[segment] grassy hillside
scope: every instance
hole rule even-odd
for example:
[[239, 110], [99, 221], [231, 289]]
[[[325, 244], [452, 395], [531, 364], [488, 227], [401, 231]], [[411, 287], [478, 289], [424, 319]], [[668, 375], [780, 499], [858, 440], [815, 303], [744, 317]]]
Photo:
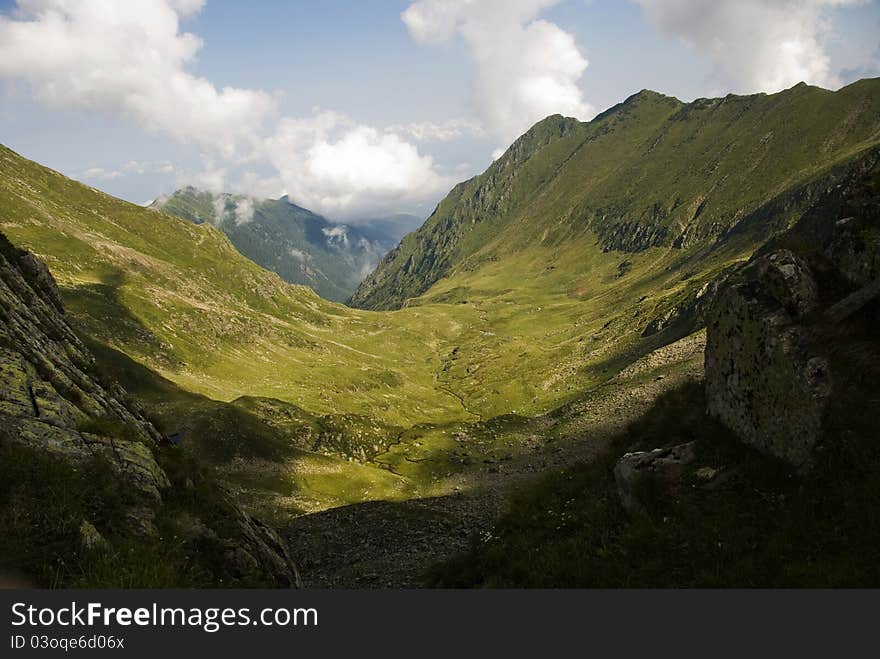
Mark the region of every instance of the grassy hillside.
[[[587, 123], [552, 116], [532, 128], [483, 174], [456, 187], [419, 231], [407, 237], [352, 296], [355, 306], [377, 309], [398, 308], [408, 299], [421, 295], [441, 279], [455, 274], [463, 281], [480, 278], [481, 271], [513, 258], [535, 263], [528, 275], [556, 266], [562, 252], [589, 252], [592, 246], [637, 256], [652, 248], [673, 248], [679, 252], [717, 240], [739, 230], [753, 230], [752, 243], [793, 224], [809, 195], [797, 194], [802, 185], [880, 141], [880, 79], [860, 81], [835, 93], [802, 84], [781, 93], [696, 100], [689, 104], [645, 90]], [[760, 212], [776, 202], [772, 213]]]
[[58, 280], [73, 317], [83, 331], [191, 391], [229, 402], [244, 395], [280, 398], [319, 414], [345, 409], [400, 423], [463, 416], [456, 398], [436, 395], [433, 376], [439, 362], [434, 343], [449, 329], [453, 320], [434, 316], [426, 329], [419, 324], [423, 314], [389, 315], [376, 323], [373, 315], [326, 302], [306, 288], [288, 284], [240, 255], [224, 234], [209, 224], [199, 225], [117, 200], [1, 149], [0, 154], [0, 222], [8, 238], [43, 257]]
[[276, 273], [287, 282], [309, 286], [324, 298], [342, 302], [348, 299], [365, 276], [374, 269], [381, 257], [396, 244], [397, 238], [383, 233], [378, 226], [366, 232], [355, 227], [331, 223], [324, 218], [292, 203], [286, 197], [276, 200], [251, 198], [239, 195], [217, 194], [188, 187], [156, 200], [151, 207], [188, 220], [197, 224], [210, 223], [226, 234], [239, 252], [265, 268]]
[[[708, 317], [704, 383], [690, 383], [661, 396], [642, 416], [608, 443], [608, 451], [587, 463], [549, 474], [516, 492], [508, 509], [492, 527], [475, 536], [465, 552], [433, 572], [434, 583], [447, 586], [556, 587], [870, 587], [880, 581], [880, 520], [875, 512], [880, 483], [876, 419], [868, 412], [880, 404], [880, 344], [877, 333], [880, 309], [880, 163], [856, 180], [829, 189], [793, 228], [763, 245], [750, 265], [728, 278]], [[742, 418], [759, 428], [760, 439], [780, 437], [789, 446], [801, 447], [815, 432], [808, 469], [795, 453], [769, 449], [719, 413], [717, 400], [745, 390]], [[799, 266], [799, 283], [816, 294], [807, 313], [797, 310], [762, 266], [784, 255]], [[790, 406], [784, 396], [797, 397], [801, 381], [797, 366], [784, 366], [767, 347], [781, 336], [791, 363], [824, 363], [827, 388]], [[670, 458], [630, 453], [678, 446], [692, 457], [660, 464]], [[764, 414], [795, 430], [788, 436], [761, 425]], [[818, 412], [821, 420], [814, 430], [804, 430], [803, 420]], [[718, 353], [741, 356], [734, 371]], [[751, 379], [767, 378], [767, 385], [751, 386]], [[782, 387], [787, 393], [774, 398], [774, 387]]]

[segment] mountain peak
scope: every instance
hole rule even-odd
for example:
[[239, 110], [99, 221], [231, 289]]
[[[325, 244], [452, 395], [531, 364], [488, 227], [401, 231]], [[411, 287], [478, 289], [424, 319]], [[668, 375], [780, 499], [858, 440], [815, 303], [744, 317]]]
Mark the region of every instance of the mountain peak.
[[647, 100], [672, 100], [680, 103], [679, 99], [655, 91], [650, 89], [645, 88], [627, 98], [624, 102], [624, 104], [630, 103], [634, 103]]
[[644, 89], [631, 95], [622, 102], [615, 105], [594, 117], [591, 123], [599, 122], [609, 117], [622, 113], [628, 113], [643, 108], [647, 108], [661, 106], [679, 107], [685, 104], [678, 99], [649, 89]]

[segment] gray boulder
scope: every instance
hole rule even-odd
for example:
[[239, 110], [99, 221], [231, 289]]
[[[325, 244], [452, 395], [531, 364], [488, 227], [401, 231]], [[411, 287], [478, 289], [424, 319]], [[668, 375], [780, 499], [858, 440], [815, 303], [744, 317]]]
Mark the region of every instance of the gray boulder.
[[816, 283], [807, 264], [789, 250], [781, 250], [755, 260], [721, 289], [707, 316], [707, 343], [705, 355], [705, 382], [708, 412], [719, 419], [747, 444], [780, 458], [804, 472], [811, 467], [822, 432], [822, 417], [831, 392], [831, 376], [828, 361], [815, 346], [809, 327], [800, 321], [815, 308], [818, 299]]
[[651, 451], [627, 453], [619, 459], [614, 468], [614, 477], [622, 505], [630, 514], [645, 514], [648, 508], [645, 497], [654, 487], [661, 486], [668, 487], [681, 479], [687, 466], [693, 463], [696, 458], [694, 441], [672, 447], [655, 449]]

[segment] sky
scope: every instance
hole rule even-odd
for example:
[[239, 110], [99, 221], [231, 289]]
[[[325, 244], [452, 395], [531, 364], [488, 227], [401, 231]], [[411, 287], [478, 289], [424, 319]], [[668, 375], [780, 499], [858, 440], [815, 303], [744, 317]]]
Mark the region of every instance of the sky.
[[778, 92], [802, 81], [834, 90], [859, 78], [880, 76], [880, 0], [324, 0], [320, 2], [277, 0], [0, 0], [0, 142], [24, 155], [111, 194], [142, 204], [185, 185], [273, 198], [287, 193], [293, 201], [337, 221], [353, 223], [404, 211], [426, 217], [454, 184], [482, 171], [535, 122], [554, 112], [587, 120], [645, 87], [686, 100], [735, 93]]

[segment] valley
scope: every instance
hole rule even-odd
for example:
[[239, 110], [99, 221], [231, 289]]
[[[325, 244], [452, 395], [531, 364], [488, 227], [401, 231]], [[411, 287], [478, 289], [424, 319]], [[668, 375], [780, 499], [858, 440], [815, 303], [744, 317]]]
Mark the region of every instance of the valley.
[[[176, 450], [201, 462], [245, 510], [272, 524], [287, 541], [306, 586], [422, 586], [426, 567], [467, 550], [474, 537], [487, 533], [515, 496], [543, 475], [597, 461], [657, 400], [703, 381], [707, 310], [717, 287], [771, 241], [797, 225], [826, 195], [875, 170], [880, 156], [880, 81], [865, 80], [836, 92], [800, 85], [779, 94], [703, 99], [688, 104], [645, 90], [587, 123], [555, 116], [536, 124], [483, 174], [456, 186], [426, 222], [386, 255], [345, 304], [345, 287], [294, 284], [282, 268], [265, 268], [235, 240], [259, 225], [234, 221], [241, 199], [221, 199], [231, 227], [211, 217], [216, 201], [193, 190], [147, 209], [110, 197], [0, 147], [0, 233], [45, 262], [57, 283], [73, 329], [94, 354], [100, 378], [120, 384], [163, 435], [180, 438]], [[309, 213], [285, 199], [258, 205], [255, 211], [283, 225], [286, 212]]]

